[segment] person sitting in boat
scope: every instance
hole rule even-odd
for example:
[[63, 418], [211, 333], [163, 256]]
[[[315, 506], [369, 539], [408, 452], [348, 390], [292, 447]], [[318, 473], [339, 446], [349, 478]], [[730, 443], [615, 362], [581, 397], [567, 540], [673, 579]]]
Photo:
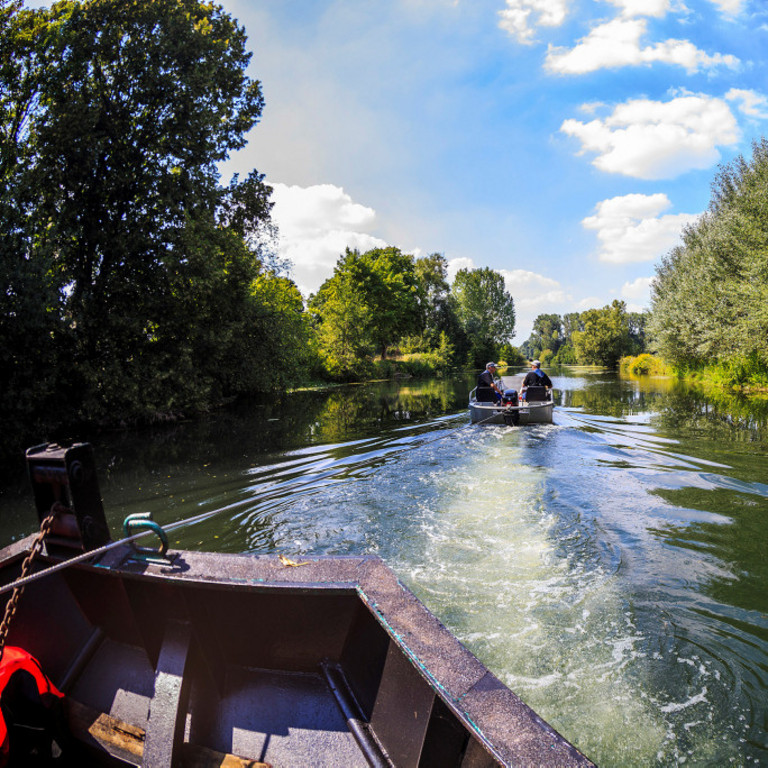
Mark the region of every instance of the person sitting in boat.
[[539, 360], [533, 360], [531, 363], [531, 371], [525, 377], [522, 384], [520, 396], [522, 400], [526, 400], [526, 392], [529, 387], [538, 386], [542, 386], [546, 388], [547, 398], [553, 385], [549, 377], [541, 369], [541, 364]]
[[486, 364], [486, 368], [479, 376], [477, 381], [476, 398], [477, 402], [500, 402], [502, 395], [502, 389], [497, 385], [495, 377], [497, 366], [493, 361]]

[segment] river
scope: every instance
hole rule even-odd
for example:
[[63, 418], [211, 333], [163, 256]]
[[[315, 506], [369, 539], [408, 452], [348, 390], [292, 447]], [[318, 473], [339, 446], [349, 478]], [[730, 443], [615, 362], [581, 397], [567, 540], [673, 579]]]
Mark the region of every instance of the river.
[[[711, 400], [682, 383], [664, 379], [629, 380], [605, 371], [574, 368], [552, 374], [556, 395], [555, 424], [523, 427], [469, 425], [465, 407], [469, 379], [374, 384], [294, 393], [275, 403], [243, 405], [198, 421], [145, 431], [93, 438], [107, 516], [116, 538], [125, 514], [150, 511], [161, 525], [224, 507], [225, 513], [172, 534], [172, 546], [233, 552], [283, 553], [293, 558], [315, 554], [376, 553], [479, 658], [549, 722], [601, 766], [711, 766], [768, 764], [768, 408], [765, 401]], [[0, 494], [0, 536], [5, 543], [33, 531], [35, 521], [31, 495], [22, 481]]]

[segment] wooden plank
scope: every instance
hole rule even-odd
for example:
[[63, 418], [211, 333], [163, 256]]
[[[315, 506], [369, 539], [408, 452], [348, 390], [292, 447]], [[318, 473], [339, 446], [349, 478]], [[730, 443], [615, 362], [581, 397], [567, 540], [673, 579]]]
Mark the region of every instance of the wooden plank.
[[67, 703], [67, 709], [70, 732], [79, 741], [89, 741], [88, 735], [110, 753], [114, 751], [125, 752], [140, 759], [143, 755], [145, 734], [144, 730], [68, 698]]
[[[128, 753], [140, 761], [143, 757], [145, 736], [144, 730], [87, 706], [70, 698], [66, 702], [70, 730], [75, 738], [81, 741], [88, 741], [88, 736], [108, 752]], [[231, 754], [219, 752], [200, 745], [184, 743], [181, 749], [181, 757], [180, 768], [273, 768], [270, 764]]]
[[240, 757], [232, 754], [225, 754], [199, 745], [183, 743], [181, 759], [181, 768], [271, 768], [271, 764]]

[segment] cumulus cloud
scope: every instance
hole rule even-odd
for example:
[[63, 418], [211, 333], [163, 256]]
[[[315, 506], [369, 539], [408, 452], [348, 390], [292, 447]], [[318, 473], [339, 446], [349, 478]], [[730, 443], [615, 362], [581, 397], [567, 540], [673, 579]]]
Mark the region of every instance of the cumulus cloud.
[[516, 330], [515, 341], [519, 345], [529, 338], [536, 318], [541, 313], [563, 313], [573, 303], [573, 299], [563, 288], [557, 280], [529, 271], [520, 269], [510, 270], [498, 270], [504, 277], [506, 290], [514, 297], [516, 313]]
[[508, 33], [520, 43], [529, 44], [534, 42], [535, 28], [540, 26], [555, 27], [562, 25], [567, 13], [569, 0], [506, 0], [506, 8], [499, 12], [499, 27]]
[[583, 219], [582, 224], [587, 229], [596, 230], [600, 248], [598, 256], [601, 261], [619, 264], [654, 260], [672, 248], [679, 240], [683, 227], [698, 220], [699, 214], [661, 214], [672, 205], [665, 194], [658, 193], [653, 195], [633, 194], [606, 199], [597, 204], [595, 215]]
[[447, 261], [447, 270], [448, 280], [452, 283], [455, 278], [457, 273], [462, 269], [466, 269], [470, 270], [474, 268], [474, 261], [470, 258], [454, 258]]
[[623, 16], [645, 16], [661, 18], [665, 16], [670, 10], [670, 0], [607, 0], [614, 6], [618, 8]]
[[[650, 302], [650, 290], [653, 277], [638, 277], [633, 281], [624, 283], [621, 290], [621, 297], [636, 306], [648, 306]], [[634, 309], [629, 311], [638, 311]]]
[[520, 269], [512, 270], [498, 270], [504, 278], [506, 290], [515, 298], [515, 303], [518, 310], [557, 304], [569, 300], [558, 281], [530, 271]]
[[741, 112], [747, 116], [762, 119], [768, 118], [768, 97], [753, 90], [732, 88], [726, 93], [725, 98], [730, 101], [738, 102], [738, 107]]
[[587, 152], [597, 153], [592, 164], [602, 171], [645, 179], [664, 179], [673, 178], [690, 170], [708, 168], [720, 160], [719, 146], [732, 146], [738, 142], [741, 135], [736, 119], [724, 100], [706, 95], [685, 94], [666, 102], [636, 99], [617, 105], [609, 116], [603, 119], [598, 118], [586, 123], [571, 119], [564, 121], [559, 130], [581, 141], [580, 155]]
[[[690, 74], [724, 65], [735, 69], [740, 61], [734, 56], [717, 53], [710, 56], [687, 40], [669, 39], [663, 42], [643, 46], [640, 41], [647, 33], [647, 20], [642, 18], [626, 18], [620, 17], [594, 27], [575, 47], [569, 50], [550, 46], [544, 66], [551, 72], [566, 75], [583, 74], [601, 69], [631, 66], [648, 65], [658, 62], [681, 66]], [[629, 8], [632, 4], [626, 0], [621, 4]]]
[[719, 8], [722, 13], [727, 16], [736, 16], [741, 12], [744, 6], [744, 0], [711, 0], [712, 3]]
[[604, 297], [594, 296], [589, 296], [577, 301], [576, 307], [578, 311], [582, 311], [595, 308], [600, 308], [610, 303]]
[[292, 262], [292, 277], [305, 295], [316, 291], [331, 274], [336, 263], [347, 247], [363, 251], [388, 245], [385, 241], [370, 234], [376, 219], [375, 210], [355, 202], [342, 188], [328, 184], [303, 187], [272, 183], [274, 207], [271, 215], [279, 230], [278, 254]]

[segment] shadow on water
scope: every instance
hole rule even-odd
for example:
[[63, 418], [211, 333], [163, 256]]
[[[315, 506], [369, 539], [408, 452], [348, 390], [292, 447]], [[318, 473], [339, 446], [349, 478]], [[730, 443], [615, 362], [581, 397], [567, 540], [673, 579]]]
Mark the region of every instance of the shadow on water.
[[[468, 647], [559, 730], [602, 766], [742, 765], [768, 763], [768, 627], [766, 591], [768, 407], [738, 399], [710, 398], [676, 381], [661, 379], [627, 380], [602, 370], [557, 371], [555, 424], [520, 428], [469, 426], [464, 404], [474, 377], [424, 382], [387, 383], [292, 394], [273, 402], [242, 405], [199, 422], [100, 440], [95, 444], [105, 504], [115, 534], [125, 514], [150, 510], [161, 524], [226, 507], [222, 515], [172, 534], [174, 546], [236, 552], [283, 552], [288, 555], [378, 553]], [[31, 531], [34, 521], [30, 494], [9, 488], [0, 499], [0, 532], [6, 541]]]

